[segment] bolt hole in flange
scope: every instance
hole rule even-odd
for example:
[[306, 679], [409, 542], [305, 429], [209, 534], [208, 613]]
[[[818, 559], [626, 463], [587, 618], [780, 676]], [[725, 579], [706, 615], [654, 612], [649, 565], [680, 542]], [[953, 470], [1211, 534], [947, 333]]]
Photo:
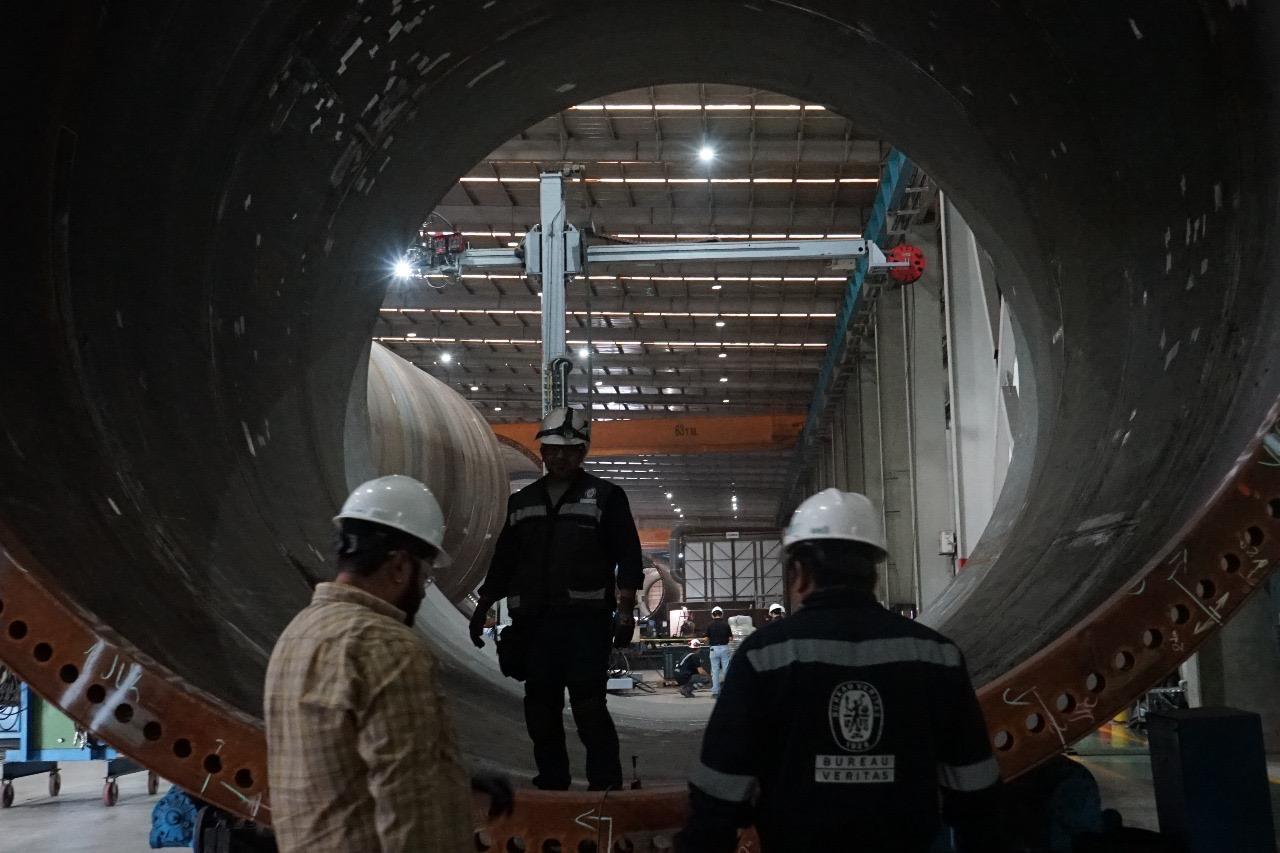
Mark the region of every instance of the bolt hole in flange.
[[475, 831], [473, 837], [474, 849], [479, 853], [484, 853], [484, 851], [489, 851], [492, 847], [492, 839], [487, 829], [482, 828]]
[[557, 839], [548, 838], [544, 840], [540, 848], [543, 853], [563, 853], [563, 847], [561, 842]]
[[154, 720], [147, 723], [143, 726], [143, 734], [145, 739], [152, 742], [157, 741], [162, 737], [163, 728], [160, 722]]
[[53, 648], [47, 643], [42, 642], [37, 644], [33, 647], [32, 654], [35, 660], [42, 663], [49, 661], [53, 655]]
[[176, 757], [183, 759], [190, 757], [193, 752], [192, 744], [188, 739], [182, 738], [177, 740], [173, 744], [172, 751]]
[[1221, 570], [1227, 573], [1234, 573], [1240, 568], [1241, 562], [1238, 556], [1233, 553], [1224, 553], [1221, 557], [1219, 563]]
[[1074, 710], [1077, 705], [1077, 700], [1072, 694], [1064, 692], [1058, 696], [1055, 702], [1056, 709], [1061, 713], [1068, 713]]
[[994, 748], [999, 751], [1008, 751], [1014, 746], [1014, 740], [1012, 736], [1008, 731], [1000, 730], [995, 733], [992, 740]]
[[[1269, 515], [1274, 519], [1280, 519], [1280, 498], [1275, 498], [1268, 502], [1267, 507]], [[0, 612], [2, 612], [3, 602], [0, 602]]]
[[98, 704], [104, 701], [106, 696], [106, 689], [100, 684], [95, 683], [89, 686], [86, 691], [86, 699], [92, 704]]
[[234, 775], [234, 781], [237, 786], [243, 789], [248, 789], [252, 787], [254, 782], [252, 772], [247, 768], [240, 768]]
[[1112, 666], [1116, 671], [1123, 672], [1130, 670], [1133, 666], [1135, 661], [1134, 655], [1130, 652], [1125, 650], [1121, 650], [1115, 654], [1112, 660]]
[[584, 839], [578, 842], [576, 849], [576, 853], [598, 853], [598, 845], [594, 840]]
[[1103, 675], [1096, 672], [1089, 673], [1085, 680], [1086, 689], [1090, 692], [1096, 694], [1101, 692], [1105, 689], [1106, 681]]
[[59, 671], [59, 677], [62, 682], [68, 684], [75, 683], [79, 677], [79, 668], [72, 664], [64, 664]]
[[222, 762], [220, 757], [215, 754], [207, 754], [203, 761], [202, 765], [206, 772], [213, 774], [221, 773], [222, 768]]
[[1186, 606], [1182, 604], [1175, 604], [1170, 607], [1169, 615], [1170, 621], [1177, 625], [1182, 625], [1187, 623], [1190, 618], [1190, 609]]
[[1045, 721], [1042, 715], [1034, 711], [1025, 718], [1025, 726], [1028, 731], [1032, 733], [1039, 733], [1045, 729]]
[[1163, 638], [1161, 632], [1156, 629], [1152, 628], [1144, 631], [1142, 635], [1142, 643], [1145, 648], [1154, 649], [1161, 645]]
[[1194, 587], [1195, 593], [1199, 598], [1207, 600], [1213, 598], [1216, 592], [1216, 587], [1212, 580], [1206, 578], [1197, 582]]
[[519, 836], [515, 836], [508, 838], [505, 847], [506, 853], [524, 853], [526, 846], [524, 839]]
[[1241, 537], [1243, 545], [1247, 548], [1256, 548], [1261, 546], [1265, 540], [1265, 535], [1261, 528], [1257, 526], [1249, 526], [1243, 533]]
[[16, 620], [9, 625], [7, 633], [12, 640], [21, 640], [28, 634], [28, 628], [25, 622], [21, 620]]
[[122, 703], [115, 708], [114, 715], [117, 720], [122, 723], [127, 723], [132, 720], [134, 713], [133, 707], [127, 703]]

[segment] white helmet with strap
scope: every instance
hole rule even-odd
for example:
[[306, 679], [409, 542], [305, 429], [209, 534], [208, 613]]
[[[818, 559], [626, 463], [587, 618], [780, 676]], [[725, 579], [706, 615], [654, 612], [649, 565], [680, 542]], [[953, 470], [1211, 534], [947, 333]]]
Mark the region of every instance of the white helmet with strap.
[[346, 519], [367, 521], [406, 533], [432, 546], [437, 552], [433, 567], [443, 567], [450, 564], [451, 559], [443, 548], [445, 529], [444, 516], [438, 503], [430, 489], [418, 480], [402, 475], [387, 475], [364, 483], [352, 492], [333, 521], [337, 524]]
[[778, 614], [785, 614], [785, 608], [779, 603], [774, 603], [769, 606], [768, 611], [769, 615]]
[[882, 516], [865, 495], [829, 488], [808, 498], [796, 509], [783, 536], [784, 548], [803, 541], [821, 539], [838, 539], [865, 543], [879, 549], [881, 559], [888, 554]]
[[550, 445], [588, 445], [590, 441], [590, 424], [581, 410], [568, 407], [560, 407], [554, 409], [545, 416], [536, 437], [540, 443]]

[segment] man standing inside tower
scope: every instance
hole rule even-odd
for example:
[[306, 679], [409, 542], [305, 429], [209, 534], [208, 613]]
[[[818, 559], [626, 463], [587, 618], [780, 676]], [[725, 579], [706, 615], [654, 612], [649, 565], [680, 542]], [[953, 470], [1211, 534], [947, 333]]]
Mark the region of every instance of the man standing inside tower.
[[618, 789], [622, 782], [618, 737], [605, 702], [610, 645], [627, 646], [633, 637], [635, 597], [643, 581], [640, 541], [624, 490], [581, 469], [590, 441], [590, 427], [581, 410], [561, 407], [548, 413], [537, 436], [547, 474], [509, 498], [507, 517], [485, 580], [477, 592], [480, 600], [470, 624], [471, 639], [480, 648], [485, 614], [499, 599], [506, 598], [513, 623], [500, 641], [507, 644], [509, 635], [525, 645], [519, 653], [525, 676], [525, 716], [538, 771], [532, 784], [545, 790], [564, 790], [570, 787], [571, 777], [562, 718], [566, 688], [579, 736], [586, 750], [586, 775], [590, 790]]

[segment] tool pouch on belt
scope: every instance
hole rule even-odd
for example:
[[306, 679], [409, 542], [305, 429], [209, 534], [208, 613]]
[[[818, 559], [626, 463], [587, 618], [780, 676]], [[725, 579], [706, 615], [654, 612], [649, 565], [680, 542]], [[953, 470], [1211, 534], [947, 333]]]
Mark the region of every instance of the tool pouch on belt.
[[514, 622], [498, 632], [496, 640], [498, 660], [502, 674], [518, 681], [525, 681], [527, 673], [528, 626], [518, 622]]

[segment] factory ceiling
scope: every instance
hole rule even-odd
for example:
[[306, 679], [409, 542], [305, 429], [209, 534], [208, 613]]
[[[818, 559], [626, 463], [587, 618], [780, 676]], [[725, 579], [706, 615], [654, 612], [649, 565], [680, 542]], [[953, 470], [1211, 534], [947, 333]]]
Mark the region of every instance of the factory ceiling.
[[[815, 105], [761, 90], [727, 85], [682, 84], [626, 91], [551, 115], [500, 146], [452, 186], [426, 221], [427, 229], [462, 232], [474, 248], [514, 247], [538, 217], [538, 173], [571, 165], [582, 168], [565, 192], [570, 220], [593, 243], [669, 242], [859, 236], [874, 200], [885, 144], [859, 136], [857, 122]], [[568, 289], [571, 400], [601, 419], [686, 419], [703, 416], [791, 414], [807, 410], [843, 295], [847, 272], [824, 261], [758, 262], [592, 265]], [[391, 285], [374, 338], [460, 392], [492, 422], [531, 421], [540, 416], [540, 284], [514, 269], [471, 271], [454, 281], [413, 279]], [[769, 524], [774, 518], [791, 453], [776, 449], [698, 460], [671, 454], [590, 459], [588, 467], [628, 488], [636, 515], [644, 526]]]

